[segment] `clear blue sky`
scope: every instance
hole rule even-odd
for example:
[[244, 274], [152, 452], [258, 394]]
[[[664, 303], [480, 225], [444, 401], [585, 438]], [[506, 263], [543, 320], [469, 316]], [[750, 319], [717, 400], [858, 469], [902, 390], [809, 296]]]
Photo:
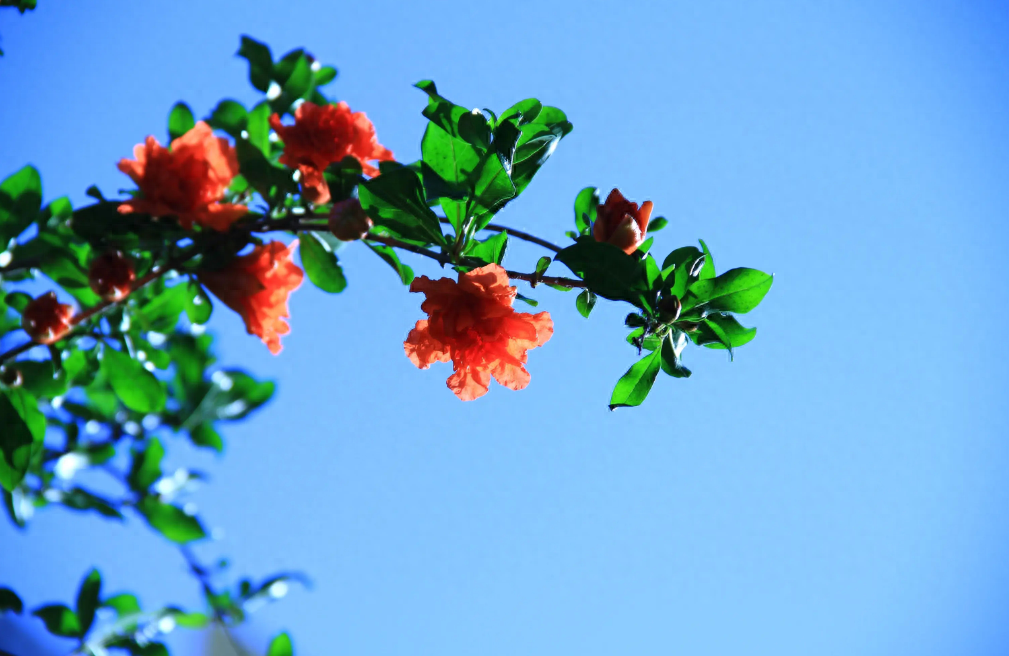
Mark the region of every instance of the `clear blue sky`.
[[[93, 181], [109, 192], [131, 186], [114, 165], [150, 132], [164, 137], [168, 109], [183, 98], [202, 116], [222, 97], [253, 98], [243, 61], [233, 57], [242, 32], [267, 41], [277, 54], [302, 45], [342, 73], [330, 91], [374, 119], [381, 140], [406, 162], [418, 157], [425, 97], [410, 85], [428, 77], [459, 104], [500, 109], [530, 95], [566, 110], [575, 128], [523, 196], [499, 216], [500, 222], [562, 240], [576, 192], [589, 183], [651, 201], [672, 223], [656, 240], [659, 253], [705, 238], [720, 269], [748, 265], [777, 274], [766, 303], [747, 318], [760, 332], [730, 363], [723, 352], [688, 350], [689, 382], [662, 377], [642, 409], [607, 412], [612, 385], [635, 358], [622, 339], [625, 305], [605, 304], [586, 322], [574, 310], [574, 296], [538, 289], [533, 294], [555, 318], [555, 338], [530, 354], [531, 386], [518, 394], [496, 386], [480, 401], [462, 404], [446, 389], [447, 366], [419, 372], [402, 354], [402, 340], [419, 315], [420, 298], [406, 293], [385, 265], [358, 246], [342, 252], [351, 287], [338, 298], [305, 287], [292, 297], [293, 333], [276, 359], [225, 310], [212, 320], [222, 360], [279, 380], [279, 394], [256, 419], [227, 429], [227, 457], [193, 456], [178, 440], [171, 442], [173, 464], [198, 463], [214, 478], [195, 498], [208, 522], [225, 529], [224, 539], [198, 548], [206, 558], [229, 554], [238, 574], [302, 568], [317, 584], [257, 614], [248, 640], [261, 647], [276, 629], [291, 629], [299, 654], [473, 655], [551, 654], [986, 655], [1009, 651], [1009, 514], [1005, 260], [1009, 197], [1009, 2], [571, 2], [97, 2], [42, 0], [35, 14], [0, 11], [1, 173], [31, 162], [41, 169], [47, 199], [66, 192], [79, 203]], [[57, 510], [41, 514], [24, 537], [0, 523], [0, 581], [14, 585], [32, 603], [72, 599], [78, 579], [93, 564], [105, 571], [107, 589], [136, 589], [145, 605], [199, 601], [175, 551], [133, 520], [126, 527]], [[515, 247], [508, 263], [529, 270], [539, 253]]]

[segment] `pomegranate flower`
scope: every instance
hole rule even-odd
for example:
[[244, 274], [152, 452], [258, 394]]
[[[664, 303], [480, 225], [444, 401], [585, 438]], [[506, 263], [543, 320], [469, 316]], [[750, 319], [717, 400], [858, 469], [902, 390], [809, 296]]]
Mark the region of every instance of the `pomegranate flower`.
[[284, 150], [279, 162], [300, 171], [303, 193], [307, 200], [320, 204], [328, 202], [332, 197], [322, 172], [331, 164], [340, 161], [347, 156], [352, 156], [360, 162], [363, 172], [371, 177], [379, 174], [378, 168], [370, 162], [393, 160], [393, 153], [378, 142], [374, 126], [363, 112], [352, 112], [346, 102], [320, 106], [310, 102], [304, 102], [295, 110], [295, 124], [283, 125], [278, 115], [272, 114], [269, 120], [270, 125], [284, 143]]
[[548, 312], [533, 314], [515, 312], [512, 306], [517, 290], [509, 284], [507, 273], [498, 264], [490, 264], [459, 276], [458, 282], [445, 277], [435, 281], [423, 276], [414, 280], [410, 292], [422, 292], [427, 296], [421, 307], [430, 317], [426, 320], [418, 321], [415, 328], [411, 330], [404, 344], [406, 354], [417, 368], [426, 369], [434, 362], [453, 362], [454, 372], [447, 380], [448, 387], [462, 400], [469, 401], [488, 393], [491, 376], [509, 389], [518, 390], [525, 388], [530, 381], [530, 374], [523, 366], [527, 360], [527, 350], [543, 345], [553, 335], [553, 323]]
[[633, 254], [644, 239], [653, 205], [652, 201], [646, 201], [640, 206], [625, 199], [619, 190], [613, 189], [603, 205], [598, 205], [597, 216], [592, 228], [593, 237], [596, 241], [609, 243], [619, 248], [628, 254]]
[[194, 223], [223, 232], [247, 212], [246, 206], [219, 202], [232, 180], [239, 172], [236, 153], [225, 138], [215, 137], [207, 124], [201, 121], [182, 136], [172, 141], [170, 150], [162, 147], [152, 135], [134, 149], [134, 160], [122, 159], [117, 167], [132, 178], [142, 195], [118, 206], [121, 213], [137, 212], [150, 214], [155, 217], [176, 216], [184, 229], [191, 229]]
[[282, 350], [280, 336], [290, 333], [290, 327], [283, 319], [289, 317], [288, 296], [301, 285], [304, 275], [303, 271], [291, 261], [291, 257], [298, 244], [296, 240], [289, 247], [280, 242], [273, 242], [255, 248], [250, 254], [235, 258], [225, 269], [218, 271], [203, 271], [198, 274], [200, 282], [222, 302], [241, 316], [245, 323], [248, 333], [259, 336], [274, 356]]

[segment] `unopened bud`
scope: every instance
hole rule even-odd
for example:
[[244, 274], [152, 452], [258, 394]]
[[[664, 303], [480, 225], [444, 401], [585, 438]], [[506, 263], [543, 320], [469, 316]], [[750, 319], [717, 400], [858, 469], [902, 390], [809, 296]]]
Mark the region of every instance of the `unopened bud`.
[[328, 225], [333, 235], [342, 241], [352, 241], [365, 238], [373, 226], [373, 222], [364, 212], [359, 200], [353, 198], [335, 203], [331, 211]]
[[671, 323], [676, 321], [679, 317], [682, 307], [680, 299], [676, 295], [663, 298], [659, 303], [658, 307], [662, 320], [666, 323]]
[[89, 271], [89, 282], [92, 290], [99, 296], [105, 300], [112, 301], [118, 301], [128, 296], [132, 289], [132, 284], [135, 279], [135, 274], [132, 262], [121, 251], [114, 251], [101, 255], [92, 262]]
[[0, 370], [0, 384], [12, 388], [21, 386], [23, 382], [23, 376], [20, 370], [13, 368], [4, 368]]
[[51, 291], [29, 302], [22, 315], [22, 326], [28, 335], [36, 342], [43, 344], [51, 344], [62, 338], [71, 329], [71, 322], [74, 312], [72, 306], [59, 303], [55, 293]]

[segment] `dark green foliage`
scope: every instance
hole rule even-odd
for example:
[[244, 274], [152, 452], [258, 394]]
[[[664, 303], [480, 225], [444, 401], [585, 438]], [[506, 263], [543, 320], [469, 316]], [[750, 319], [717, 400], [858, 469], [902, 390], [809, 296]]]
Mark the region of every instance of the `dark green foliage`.
[[300, 234], [299, 250], [303, 267], [309, 279], [320, 289], [329, 293], [340, 293], [346, 288], [347, 282], [337, 257], [329, 244], [314, 232]]

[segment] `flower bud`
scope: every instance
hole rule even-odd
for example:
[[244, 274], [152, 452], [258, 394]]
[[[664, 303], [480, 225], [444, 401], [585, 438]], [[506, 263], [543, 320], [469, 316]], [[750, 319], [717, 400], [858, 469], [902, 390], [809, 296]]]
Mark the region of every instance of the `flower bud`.
[[23, 376], [20, 370], [12, 368], [0, 368], [0, 385], [12, 388], [20, 387], [23, 382]]
[[373, 222], [365, 213], [358, 199], [352, 198], [335, 203], [331, 211], [328, 225], [333, 235], [342, 241], [352, 241], [365, 238], [373, 226]]
[[664, 298], [659, 302], [658, 307], [661, 319], [666, 323], [671, 323], [676, 321], [679, 317], [682, 307], [681, 301], [677, 296], [673, 295]]
[[628, 254], [633, 254], [644, 240], [652, 208], [652, 201], [645, 201], [639, 208], [638, 204], [626, 200], [618, 189], [613, 189], [604, 203], [597, 208], [597, 216], [592, 229], [593, 237], [596, 241], [609, 243], [619, 248]]
[[36, 342], [43, 344], [51, 344], [62, 338], [72, 327], [71, 321], [74, 311], [72, 306], [59, 303], [55, 293], [51, 291], [31, 301], [26, 307], [22, 316], [22, 326], [29, 336]]
[[128, 296], [132, 289], [132, 284], [135, 279], [135, 274], [132, 262], [119, 251], [113, 251], [100, 256], [93, 261], [89, 270], [89, 282], [92, 290], [103, 299], [109, 301], [118, 301]]

